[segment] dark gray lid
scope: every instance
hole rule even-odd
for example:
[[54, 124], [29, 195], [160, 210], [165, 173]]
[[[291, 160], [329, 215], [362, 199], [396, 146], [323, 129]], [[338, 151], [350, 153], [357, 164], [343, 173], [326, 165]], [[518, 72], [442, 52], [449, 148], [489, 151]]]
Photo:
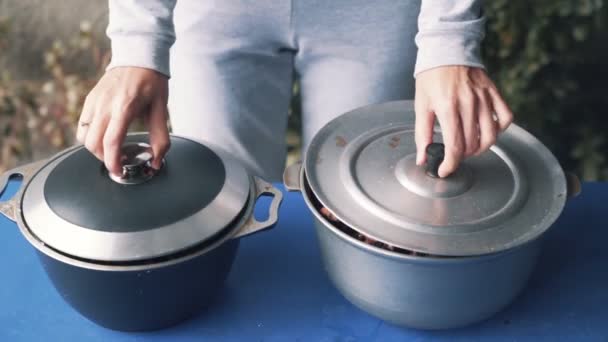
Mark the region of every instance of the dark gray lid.
[[[181, 137], [171, 136], [171, 148], [161, 169], [155, 173], [149, 168], [134, 177], [119, 179], [109, 176], [102, 163], [82, 146], [71, 149], [53, 159], [36, 174], [26, 189], [22, 202], [24, 219], [28, 227], [42, 242], [64, 253], [83, 258], [102, 261], [133, 261], [153, 258], [172, 254], [201, 243], [228, 228], [247, 203], [250, 187], [249, 176], [242, 166], [229, 155], [215, 147]], [[148, 138], [146, 134], [132, 134], [127, 137], [126, 147], [138, 150], [130, 166], [145, 162], [152, 154], [145, 149]]]
[[[383, 242], [402, 248], [439, 255], [456, 256], [485, 254], [511, 248], [536, 238], [546, 230], [560, 214], [566, 200], [566, 182], [562, 169], [550, 151], [531, 135], [515, 124], [499, 136], [497, 143], [486, 153], [466, 159], [455, 173], [444, 179], [434, 177], [421, 166], [415, 165], [414, 112], [412, 102], [399, 101], [365, 107], [342, 115], [328, 124], [315, 136], [308, 149], [305, 162], [306, 175], [311, 188], [321, 203], [352, 228]], [[441, 131], [437, 127], [433, 141], [441, 142]]]

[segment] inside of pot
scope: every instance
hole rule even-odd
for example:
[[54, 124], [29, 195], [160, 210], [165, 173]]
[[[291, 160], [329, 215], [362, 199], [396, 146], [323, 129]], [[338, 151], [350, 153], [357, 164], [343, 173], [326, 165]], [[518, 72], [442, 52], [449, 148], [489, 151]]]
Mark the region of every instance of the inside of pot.
[[402, 254], [419, 257], [440, 258], [456, 258], [451, 256], [444, 256], [420, 252], [386, 244], [362, 233], [349, 226], [337, 218], [328, 208], [324, 207], [313, 193], [306, 182], [304, 186], [307, 195], [317, 212], [327, 219], [334, 227], [352, 238], [365, 243], [376, 248]]

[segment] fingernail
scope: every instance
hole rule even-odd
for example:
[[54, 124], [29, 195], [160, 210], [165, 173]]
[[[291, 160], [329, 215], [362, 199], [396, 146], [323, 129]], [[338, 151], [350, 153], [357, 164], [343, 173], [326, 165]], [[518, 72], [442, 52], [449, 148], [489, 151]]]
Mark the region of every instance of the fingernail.
[[122, 177], [122, 169], [114, 168], [116, 169], [114, 169], [110, 171], [114, 176], [118, 177]]
[[439, 168], [437, 173], [440, 178], [443, 178], [447, 176], [447, 172], [443, 169], [441, 167]]
[[161, 161], [156, 159], [152, 161], [151, 167], [156, 170], [159, 170], [161, 166]]

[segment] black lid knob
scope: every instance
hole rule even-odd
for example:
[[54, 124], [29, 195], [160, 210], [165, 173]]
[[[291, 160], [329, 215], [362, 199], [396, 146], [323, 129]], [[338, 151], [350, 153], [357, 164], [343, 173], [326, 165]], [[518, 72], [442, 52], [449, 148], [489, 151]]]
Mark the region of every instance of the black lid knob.
[[130, 142], [123, 145], [121, 149], [122, 154], [121, 158], [122, 170], [122, 175], [120, 176], [109, 174], [110, 178], [120, 184], [137, 184], [145, 182], [151, 179], [156, 174], [158, 170], [154, 170], [151, 166], [151, 161], [153, 158], [153, 152], [151, 146], [145, 143]]
[[435, 178], [439, 178], [438, 171], [440, 165], [444, 159], [444, 152], [445, 148], [443, 143], [430, 143], [426, 148], [426, 165], [425, 170], [428, 175]]

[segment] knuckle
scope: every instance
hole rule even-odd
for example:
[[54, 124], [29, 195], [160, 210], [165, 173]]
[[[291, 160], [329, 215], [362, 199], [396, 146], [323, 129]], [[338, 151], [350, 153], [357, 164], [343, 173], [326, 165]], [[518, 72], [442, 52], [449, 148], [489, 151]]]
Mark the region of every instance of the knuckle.
[[469, 139], [471, 140], [467, 141], [467, 147], [466, 145], [467, 151], [468, 152], [469, 152], [473, 151], [479, 147], [479, 140], [477, 139]]
[[481, 143], [477, 152], [477, 153], [481, 153], [487, 151], [493, 144], [488, 141], [483, 141], [485, 142]]
[[490, 107], [491, 101], [489, 101], [484, 92], [480, 93], [476, 96], [476, 100], [479, 106], [481, 112], [489, 111], [490, 109]]
[[145, 96], [149, 96], [153, 93], [155, 92], [156, 88], [154, 84], [152, 83], [146, 83], [142, 85], [138, 88], [138, 89], [130, 91], [130, 94], [135, 94], [139, 93]]
[[118, 112], [118, 114], [123, 115], [127, 114], [134, 110], [138, 103], [138, 97], [134, 95], [127, 93], [118, 99], [114, 106], [115, 106], [116, 112]]
[[117, 113], [121, 116], [123, 116], [127, 114], [132, 111], [134, 104], [133, 100], [127, 99], [129, 100], [124, 100], [118, 103], [117, 107], [116, 105]]
[[496, 136], [494, 136], [490, 138], [487, 143], [487, 148], [488, 148], [496, 144], [497, 141]]
[[488, 141], [484, 141], [480, 146], [480, 151], [485, 151], [489, 149], [490, 147], [494, 145], [494, 142], [490, 140], [486, 140]]
[[159, 139], [159, 141], [157, 144], [158, 150], [162, 153], [168, 151], [171, 145], [171, 142], [169, 138], [168, 137], [164, 137], [161, 139]]
[[94, 105], [98, 103], [98, 102], [102, 102], [105, 98], [106, 94], [106, 92], [102, 91], [99, 90], [97, 85], [86, 95], [84, 104], [85, 103], [92, 105]]
[[512, 117], [511, 119], [507, 118], [501, 118], [499, 121], [499, 127], [501, 131], [503, 131], [508, 128], [511, 125], [512, 121]]
[[497, 137], [495, 133], [493, 134], [492, 134], [487, 138], [487, 142], [488, 146], [490, 146], [494, 145], [497, 141]]
[[483, 138], [485, 139], [483, 139], [480, 143], [480, 149], [484, 151], [488, 149], [496, 143], [496, 135], [493, 134]]
[[472, 145], [468, 145], [467, 147], [464, 155], [469, 156], [473, 155], [479, 148], [479, 145], [477, 144], [470, 144]]
[[121, 144], [121, 137], [117, 135], [113, 134], [106, 134], [103, 139], [103, 143], [104, 147], [109, 149], [116, 148]]
[[437, 107], [440, 112], [445, 114], [448, 115], [455, 115], [457, 111], [456, 106], [457, 102], [455, 98], [449, 98], [451, 99], [446, 99], [438, 103]]
[[446, 145], [446, 150], [451, 154], [454, 156], [458, 157], [462, 155], [464, 151], [463, 147], [461, 145], [457, 144], [451, 144], [447, 146]]
[[476, 97], [474, 93], [470, 91], [466, 91], [459, 99], [460, 104], [465, 107], [470, 108], [474, 106], [476, 102]]
[[500, 92], [498, 88], [494, 82], [488, 79], [488, 82], [485, 83], [485, 90], [486, 88], [488, 92], [495, 94], [500, 94]]
[[504, 121], [506, 125], [508, 125], [512, 123], [514, 119], [513, 115], [512, 113], [508, 113], [504, 115]]
[[92, 139], [86, 139], [86, 142], [85, 140], [84, 144], [87, 150], [94, 153], [98, 148], [98, 142]]
[[491, 82], [487, 82], [484, 81], [480, 82], [476, 82], [474, 86], [475, 89], [480, 92], [487, 92], [492, 90], [492, 86]]

